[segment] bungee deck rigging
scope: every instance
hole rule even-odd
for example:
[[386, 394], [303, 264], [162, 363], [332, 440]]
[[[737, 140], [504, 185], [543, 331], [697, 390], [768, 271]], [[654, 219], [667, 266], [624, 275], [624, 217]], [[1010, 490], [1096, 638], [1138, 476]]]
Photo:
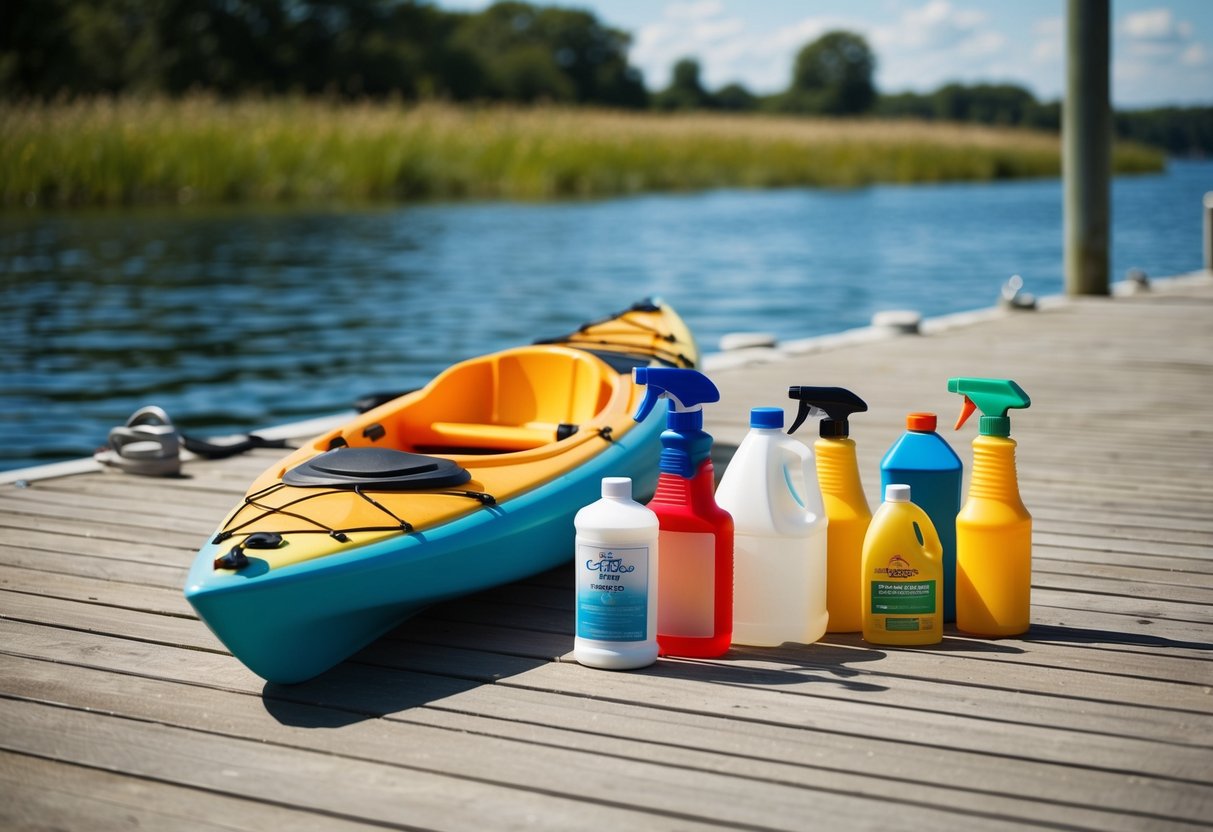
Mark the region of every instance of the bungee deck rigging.
[[[276, 533], [283, 534], [326, 533], [339, 542], [347, 542], [349, 534], [357, 532], [392, 531], [412, 532], [416, 527], [371, 497], [364, 486], [352, 486], [342, 489], [332, 489], [306, 494], [280, 506], [265, 505], [258, 500], [286, 487], [278, 483], [244, 498], [244, 506], [260, 509], [262, 513], [235, 526], [226, 526], [212, 538], [212, 542], [221, 543], [231, 538], [243, 529], [272, 515], [282, 515], [313, 524], [317, 528], [285, 529]], [[310, 517], [286, 509], [310, 500], [341, 493], [353, 493], [390, 517], [395, 523], [391, 525], [332, 528]], [[497, 500], [492, 494], [471, 490], [445, 490], [428, 492], [433, 495], [457, 497], [472, 499], [486, 506], [496, 505]]]
[[[584, 323], [571, 333], [533, 341], [537, 345], [562, 345], [585, 348], [589, 345], [597, 347], [608, 347], [612, 355], [628, 355], [628, 344], [610, 340], [614, 337], [633, 338], [639, 335], [647, 335], [666, 343], [680, 343], [679, 334], [663, 330], [654, 324], [638, 320], [634, 316], [638, 314], [652, 315], [661, 311], [661, 307], [647, 301], [641, 301], [619, 313]], [[647, 363], [652, 357], [671, 366], [690, 367], [695, 366], [695, 359], [683, 353], [664, 349], [651, 344], [645, 351], [635, 354], [639, 366]], [[626, 325], [630, 329], [614, 329], [604, 328], [609, 324]], [[593, 337], [585, 337], [592, 331]]]

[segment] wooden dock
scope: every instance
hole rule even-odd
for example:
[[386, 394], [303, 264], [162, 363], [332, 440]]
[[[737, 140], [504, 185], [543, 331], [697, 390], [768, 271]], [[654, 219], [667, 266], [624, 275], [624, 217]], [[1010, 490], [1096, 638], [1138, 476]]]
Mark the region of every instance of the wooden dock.
[[[233, 659], [193, 615], [180, 590], [193, 553], [254, 476], [281, 452], [263, 451], [226, 461], [189, 463], [183, 478], [156, 480], [105, 471], [0, 488], [0, 829], [472, 829], [1055, 829], [1116, 830], [1210, 828], [1213, 812], [1213, 281], [1207, 275], [1140, 295], [1054, 304], [1040, 311], [999, 313], [929, 327], [926, 334], [800, 346], [778, 360], [713, 371], [725, 398], [707, 417], [723, 462], [744, 433], [750, 405], [785, 404], [788, 384], [845, 384], [867, 399], [872, 409], [852, 420], [870, 501], [877, 503], [878, 458], [902, 430], [905, 411], [936, 410], [946, 425], [960, 407], [943, 382], [955, 374], [1013, 377], [1033, 396], [1032, 409], [1013, 414], [1023, 496], [1034, 517], [1033, 627], [1026, 637], [993, 641], [949, 633], [932, 648], [875, 648], [848, 634], [807, 646], [734, 650], [715, 662], [667, 659], [636, 673], [593, 671], [572, 662], [572, 572], [564, 569], [432, 609], [313, 682], [288, 688], [266, 684]], [[973, 426], [950, 437], [968, 466]]]

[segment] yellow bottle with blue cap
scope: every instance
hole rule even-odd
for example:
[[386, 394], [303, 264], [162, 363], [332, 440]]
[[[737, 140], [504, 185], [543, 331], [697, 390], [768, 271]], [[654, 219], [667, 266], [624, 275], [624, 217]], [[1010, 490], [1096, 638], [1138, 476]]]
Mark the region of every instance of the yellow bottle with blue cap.
[[1010, 636], [1025, 633], [1030, 627], [1031, 549], [1031, 517], [1020, 496], [1015, 465], [1015, 440], [1011, 439], [1008, 409], [1030, 407], [1030, 398], [1014, 381], [1002, 379], [956, 378], [948, 379], [948, 390], [965, 396], [964, 405], [955, 429], [959, 429], [976, 409], [981, 409], [980, 434], [973, 442], [974, 454], [969, 492], [956, 521], [956, 626], [960, 631], [979, 636]]

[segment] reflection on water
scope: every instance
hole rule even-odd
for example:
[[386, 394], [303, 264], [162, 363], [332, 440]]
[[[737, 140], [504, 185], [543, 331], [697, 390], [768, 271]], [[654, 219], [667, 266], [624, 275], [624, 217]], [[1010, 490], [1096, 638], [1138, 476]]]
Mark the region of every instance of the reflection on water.
[[[1018, 271], [1036, 295], [1061, 291], [1061, 190], [1056, 180], [984, 185], [877, 187], [848, 191], [727, 191], [571, 203], [430, 205], [333, 211], [112, 212], [0, 216], [0, 469], [84, 455], [105, 441], [106, 431], [144, 403], [160, 404], [185, 428], [201, 434], [244, 430], [341, 409], [367, 391], [415, 388], [453, 360], [559, 333], [648, 295], [664, 296], [687, 318], [706, 352], [728, 331], [761, 329], [786, 340], [863, 325], [881, 308], [912, 308], [931, 315], [991, 305], [1003, 280]], [[1161, 276], [1196, 269], [1200, 262], [1200, 197], [1213, 186], [1213, 163], [1175, 163], [1165, 175], [1117, 180], [1114, 189], [1113, 277], [1134, 266]]]

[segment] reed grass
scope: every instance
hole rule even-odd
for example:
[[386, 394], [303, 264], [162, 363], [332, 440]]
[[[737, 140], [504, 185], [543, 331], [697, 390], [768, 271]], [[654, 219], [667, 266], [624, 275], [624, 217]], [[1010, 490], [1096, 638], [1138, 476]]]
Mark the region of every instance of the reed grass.
[[[0, 203], [7, 206], [112, 205], [137, 203], [485, 198], [541, 199], [719, 187], [856, 186], [879, 182], [905, 183], [1057, 176], [1061, 168], [1058, 136], [1024, 130], [901, 121], [836, 120], [709, 114], [672, 115], [561, 108], [462, 108], [439, 104], [339, 103], [307, 99], [240, 100], [232, 102], [197, 95], [183, 100], [98, 99], [42, 104], [0, 103]], [[1161, 153], [1138, 145], [1117, 145], [1113, 165], [1120, 172], [1156, 171], [1165, 164]]]

